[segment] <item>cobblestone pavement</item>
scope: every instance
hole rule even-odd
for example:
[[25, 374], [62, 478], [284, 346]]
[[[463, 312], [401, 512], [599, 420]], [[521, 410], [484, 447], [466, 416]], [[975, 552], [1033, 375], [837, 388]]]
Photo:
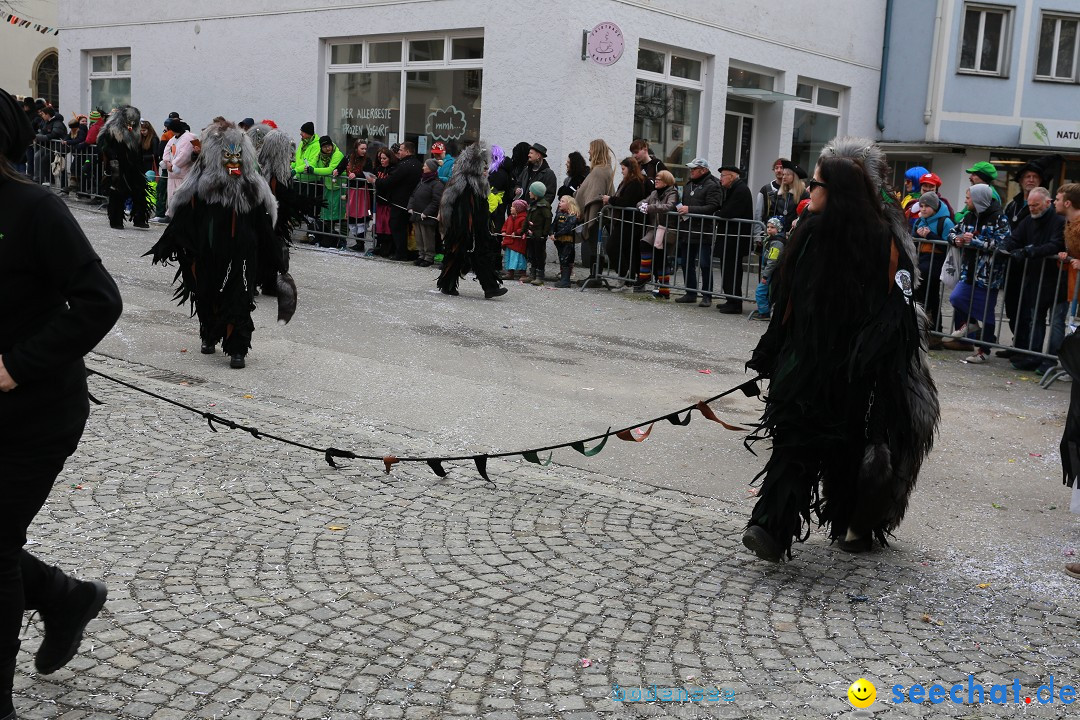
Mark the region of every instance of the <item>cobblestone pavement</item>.
[[[878, 685], [873, 717], [1067, 717], [1066, 705], [892, 704], [892, 685], [977, 683], [1022, 683], [1021, 701], [1053, 676], [1056, 686], [1080, 682], [1077, 631], [1080, 585], [1060, 573], [1061, 546], [1080, 545], [1076, 524], [1062, 508], [1054, 451], [1068, 388], [1045, 392], [994, 365], [973, 369], [936, 355], [947, 421], [894, 547], [863, 556], [841, 554], [816, 532], [790, 563], [769, 567], [751, 558], [739, 542], [749, 509], [744, 483], [761, 464], [717, 426], [697, 420], [686, 429], [658, 428], [647, 449], [628, 443], [589, 460], [564, 452], [546, 469], [517, 460], [492, 460], [493, 489], [465, 462], [440, 480], [424, 466], [348, 462], [332, 470], [319, 455], [223, 429], [213, 434], [198, 417], [94, 376], [91, 391], [106, 404], [94, 407], [83, 441], [30, 533], [36, 552], [82, 577], [104, 578], [111, 596], [71, 665], [49, 677], [34, 676], [31, 656], [40, 639], [40, 622], [29, 623], [15, 682], [21, 719], [356, 718], [816, 718], [853, 716], [845, 691], [860, 676]], [[462, 365], [450, 409], [412, 416], [411, 398], [388, 391], [379, 367], [364, 365], [358, 392], [370, 406], [333, 395], [344, 387], [319, 373], [348, 374], [373, 344], [394, 357], [393, 337], [361, 337], [343, 351], [317, 346], [334, 319], [319, 292], [343, 284], [331, 276], [302, 286], [305, 344], [292, 348], [262, 317], [250, 368], [231, 374], [221, 359], [179, 354], [180, 338], [195, 334], [185, 311], [168, 306], [168, 272], [137, 259], [153, 234], [108, 235], [102, 219], [78, 213], [125, 293], [125, 317], [88, 366], [182, 402], [287, 437], [379, 455], [476, 445], [469, 432], [492, 435], [501, 450], [531, 424], [547, 438], [587, 435], [602, 407], [619, 416], [683, 406], [684, 395], [701, 396], [741, 381], [739, 366], [757, 326], [729, 324], [714, 376], [698, 375], [704, 360], [669, 354], [646, 339], [642, 358], [615, 336], [605, 345], [573, 346], [551, 329], [528, 352], [577, 362], [589, 376], [560, 375], [561, 361], [530, 366], [550, 405], [508, 395], [514, 414], [494, 413], [489, 385], [517, 387], [523, 375], [503, 381], [467, 375], [476, 360], [458, 338], [436, 333], [473, 312], [488, 312], [487, 325], [524, 325], [541, 300], [550, 308], [587, 307], [579, 334], [598, 317], [650, 338], [666, 330], [688, 347], [715, 343], [716, 315], [632, 303], [626, 298], [515, 293], [515, 304], [450, 304], [418, 324], [404, 295], [391, 318], [373, 299], [365, 311], [427, 337], [397, 370], [399, 383], [416, 385], [433, 362]], [[727, 694], [730, 700], [638, 703], [612, 700], [613, 684], [627, 694], [651, 686]], [[336, 255], [297, 252], [293, 273], [338, 272]], [[393, 291], [371, 274], [369, 294], [349, 294], [336, 311], [350, 324], [349, 306]], [[717, 480], [705, 491], [693, 482], [664, 482], [708, 462]], [[590, 355], [618, 369], [615, 381], [596, 374]], [[746, 418], [753, 406], [734, 403], [727, 410]], [[606, 400], [582, 391], [612, 387]], [[461, 324], [460, 337], [480, 333]]]

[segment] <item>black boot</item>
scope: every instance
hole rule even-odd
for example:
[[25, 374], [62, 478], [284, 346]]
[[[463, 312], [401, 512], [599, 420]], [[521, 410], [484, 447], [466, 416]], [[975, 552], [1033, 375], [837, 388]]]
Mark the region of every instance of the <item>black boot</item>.
[[95, 581], [80, 582], [59, 601], [47, 610], [43, 608], [38, 609], [44, 625], [44, 637], [34, 659], [35, 667], [41, 675], [51, 674], [69, 662], [77, 652], [87, 624], [98, 615], [107, 598], [107, 588], [103, 583]]
[[216, 354], [216, 344], [204, 340], [201, 344], [200, 352], [203, 354]]
[[245, 355], [237, 353], [231, 356], [229, 366], [234, 369], [241, 369], [245, 367]]
[[560, 280], [553, 286], [557, 288], [567, 288], [571, 287], [570, 279], [572, 271], [572, 267], [567, 265], [561, 266]]
[[742, 538], [744, 546], [756, 554], [758, 558], [771, 562], [780, 562], [782, 551], [779, 544], [761, 525], [750, 525], [745, 531]]

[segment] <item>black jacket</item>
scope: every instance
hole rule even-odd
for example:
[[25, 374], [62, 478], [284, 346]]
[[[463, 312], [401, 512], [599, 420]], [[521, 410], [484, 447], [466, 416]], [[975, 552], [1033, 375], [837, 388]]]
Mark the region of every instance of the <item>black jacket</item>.
[[415, 223], [433, 226], [437, 226], [440, 201], [445, 187], [444, 183], [434, 173], [428, 177], [422, 177], [411, 195], [407, 206], [412, 214], [412, 219]]
[[1005, 206], [1004, 211], [1009, 221], [1011, 229], [1015, 231], [1023, 220], [1030, 216], [1030, 211], [1025, 198], [1021, 191]]
[[538, 181], [542, 182], [547, 190], [545, 197], [549, 204], [554, 202], [557, 183], [557, 178], [545, 159], [542, 159], [538, 168], [534, 168], [528, 163], [517, 178], [518, 185], [522, 190], [521, 198], [528, 201], [529, 188], [532, 183]]
[[[376, 180], [377, 202], [389, 202], [402, 207], [407, 207], [413, 191], [419, 182], [422, 174], [422, 164], [416, 156], [411, 155], [404, 158], [394, 166], [387, 178]], [[392, 209], [397, 212], [406, 212], [396, 207]]]
[[1024, 277], [1025, 291], [1033, 297], [1036, 292], [1044, 299], [1049, 298], [1051, 293], [1057, 292], [1060, 300], [1064, 300], [1067, 290], [1065, 276], [1056, 259], [1057, 253], [1065, 251], [1064, 236], [1066, 220], [1051, 207], [1037, 219], [1029, 214], [1018, 224], [1005, 244], [1005, 250], [1012, 253], [1015, 260], [1026, 261], [1026, 268]]
[[65, 140], [68, 136], [68, 129], [62, 115], [58, 113], [49, 120], [44, 123], [40, 133], [36, 138], [38, 142], [42, 142], [56, 140]]
[[[686, 206], [690, 214], [699, 215], [713, 215], [720, 209], [723, 199], [723, 188], [718, 178], [710, 172], [697, 180], [688, 179], [683, 188], [682, 199], [682, 204]], [[701, 233], [711, 234], [715, 226], [713, 222], [700, 218], [688, 218], [684, 217], [680, 219], [679, 228], [680, 232], [690, 233], [690, 242], [701, 242]]]
[[40, 454], [45, 447], [69, 453], [74, 450], [89, 412], [84, 357], [107, 334], [121, 313], [121, 294], [66, 205], [49, 191], [27, 183], [0, 179], [0, 355], [7, 370], [18, 386], [10, 392], [0, 393], [0, 452], [29, 451]]
[[[716, 213], [717, 217], [733, 220], [745, 220], [752, 221], [754, 217], [753, 196], [745, 181], [740, 178], [734, 181], [730, 187], [724, 190], [722, 204]], [[749, 222], [740, 225], [748, 231], [750, 227]], [[736, 224], [732, 223], [730, 227], [734, 230]]]

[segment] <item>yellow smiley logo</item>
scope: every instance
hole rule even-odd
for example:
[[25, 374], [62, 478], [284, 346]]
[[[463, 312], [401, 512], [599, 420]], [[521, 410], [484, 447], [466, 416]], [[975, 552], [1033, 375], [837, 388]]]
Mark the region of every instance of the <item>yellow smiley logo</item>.
[[860, 678], [849, 687], [848, 692], [848, 699], [852, 706], [859, 709], [864, 709], [869, 707], [876, 701], [876, 690], [875, 686], [864, 678]]

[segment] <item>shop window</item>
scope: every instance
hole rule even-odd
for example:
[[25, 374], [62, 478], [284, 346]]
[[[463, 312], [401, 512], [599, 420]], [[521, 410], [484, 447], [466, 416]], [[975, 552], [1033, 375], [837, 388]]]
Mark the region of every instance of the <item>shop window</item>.
[[1051, 15], [1044, 15], [1042, 19], [1039, 41], [1035, 78], [1041, 80], [1052, 80], [1070, 82], [1075, 82], [1077, 77], [1078, 31], [1079, 18]]
[[745, 170], [749, 167], [752, 145], [755, 108], [753, 103], [729, 97], [726, 102], [726, 109], [723, 154], [723, 164], [734, 164]]
[[638, 49], [638, 76], [635, 90], [634, 137], [648, 141], [652, 152], [665, 163], [677, 178], [684, 180], [687, 174], [685, 164], [695, 157], [698, 150], [702, 92], [706, 69], [703, 57], [696, 58], [680, 51], [645, 46]]
[[128, 49], [113, 51], [94, 51], [90, 53], [89, 94], [89, 109], [96, 109], [107, 112], [114, 108], [131, 103], [131, 55]]
[[1008, 35], [1011, 9], [1001, 6], [969, 3], [964, 6], [964, 15], [959, 63], [960, 72], [1000, 76], [1006, 76], [1008, 68]]
[[[390, 144], [407, 140], [415, 143], [422, 157], [435, 140], [455, 140], [462, 147], [479, 139], [481, 117], [483, 37], [446, 37], [437, 38], [407, 38], [372, 41], [353, 40], [329, 43], [329, 59], [327, 95], [328, 133], [343, 149], [359, 138]], [[357, 57], [364, 58], [359, 68], [355, 63]], [[354, 48], [367, 48], [360, 56]], [[423, 69], [411, 69], [415, 62]]]
[[770, 75], [732, 66], [729, 66], [728, 75], [728, 84], [729, 88], [737, 88], [756, 89], [772, 91], [774, 88], [775, 78]]

